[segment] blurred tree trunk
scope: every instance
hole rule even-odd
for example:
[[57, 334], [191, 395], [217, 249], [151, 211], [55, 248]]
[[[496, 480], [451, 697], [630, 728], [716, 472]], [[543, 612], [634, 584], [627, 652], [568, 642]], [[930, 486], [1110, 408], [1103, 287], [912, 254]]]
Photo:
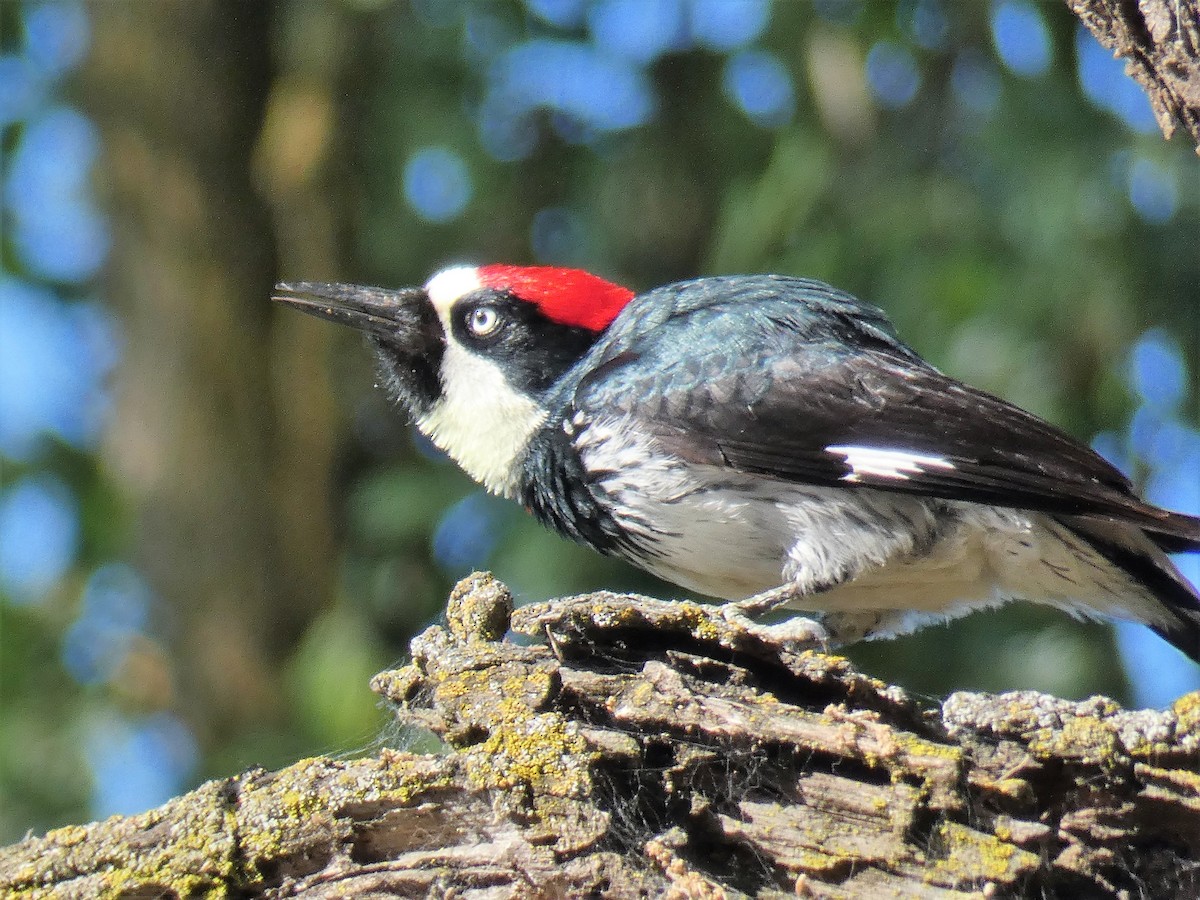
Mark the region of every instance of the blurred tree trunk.
[[[191, 0], [185, 3], [110, 3], [93, 5], [93, 49], [79, 86], [87, 109], [101, 129], [105, 156], [100, 191], [111, 211], [114, 243], [105, 291], [124, 326], [124, 349], [104, 454], [132, 510], [133, 563], [144, 572], [170, 611], [169, 633], [176, 656], [176, 702], [207, 745], [281, 716], [279, 666], [318, 608], [333, 596], [330, 490], [333, 414], [324, 350], [327, 332], [278, 315], [268, 298], [282, 262], [304, 261], [306, 277], [327, 277], [337, 266], [335, 214], [313, 202], [329, 150], [337, 40], [316, 41], [302, 69], [290, 65], [284, 6], [265, 1]], [[282, 137], [297, 139], [290, 156], [279, 147]], [[286, 228], [273, 227], [272, 207]]]

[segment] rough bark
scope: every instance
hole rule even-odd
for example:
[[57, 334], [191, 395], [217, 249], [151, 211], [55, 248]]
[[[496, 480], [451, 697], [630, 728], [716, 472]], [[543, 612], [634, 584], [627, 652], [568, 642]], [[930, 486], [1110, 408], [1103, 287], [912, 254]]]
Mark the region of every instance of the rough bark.
[[1125, 711], [1103, 697], [1075, 703], [1037, 694], [955, 694], [933, 710], [854, 669], [842, 658], [791, 646], [770, 628], [732, 623], [715, 607], [600, 593], [513, 609], [508, 591], [488, 575], [475, 575], [455, 588], [447, 627], [432, 627], [412, 641], [412, 664], [377, 676], [372, 686], [395, 704], [400, 722], [440, 737], [445, 750], [428, 755], [385, 749], [369, 759], [311, 759], [277, 772], [255, 770], [208, 784], [149, 813], [58, 830], [0, 850], [0, 893], [34, 897], [334, 897], [809, 897], [1104, 896], [1196, 897], [1200, 889], [1200, 694], [1186, 695], [1166, 711]]
[[1141, 84], [1149, 98], [1164, 136], [1169, 139], [1179, 125], [1185, 128], [1200, 148], [1200, 0], [1067, 0], [1069, 6], [1100, 42], [1118, 57], [1126, 59], [1126, 71]]

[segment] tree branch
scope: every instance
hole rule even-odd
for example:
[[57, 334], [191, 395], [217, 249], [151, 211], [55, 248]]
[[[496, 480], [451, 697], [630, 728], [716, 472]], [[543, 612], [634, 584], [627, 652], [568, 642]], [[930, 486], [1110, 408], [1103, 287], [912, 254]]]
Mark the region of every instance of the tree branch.
[[1167, 711], [1124, 711], [1102, 697], [1075, 704], [1035, 693], [951, 695], [939, 709], [924, 709], [898, 689], [856, 672], [843, 658], [792, 648], [768, 627], [731, 624], [716, 607], [600, 593], [513, 609], [508, 591], [488, 575], [475, 575], [454, 589], [447, 627], [432, 627], [412, 641], [412, 664], [377, 676], [372, 686], [395, 704], [401, 722], [432, 732], [446, 744], [444, 754], [387, 751], [358, 760], [311, 759], [275, 773], [258, 770], [208, 784], [149, 813], [58, 830], [0, 850], [0, 893], [58, 897], [227, 895], [263, 897], [635, 897], [714, 898], [788, 896], [830, 897], [1089, 896], [1195, 897], [1200, 891], [1200, 694], [1186, 695]]
[[1104, 46], [1126, 61], [1126, 71], [1141, 84], [1149, 98], [1164, 136], [1169, 140], [1181, 124], [1200, 148], [1200, 0], [1067, 0], [1069, 7]]

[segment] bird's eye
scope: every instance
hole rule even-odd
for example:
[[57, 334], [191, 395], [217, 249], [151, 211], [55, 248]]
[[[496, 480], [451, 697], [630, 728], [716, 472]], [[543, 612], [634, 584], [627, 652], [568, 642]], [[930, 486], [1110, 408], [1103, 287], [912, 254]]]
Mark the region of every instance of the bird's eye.
[[500, 314], [495, 307], [487, 305], [474, 308], [467, 314], [467, 325], [472, 334], [479, 337], [487, 336], [495, 331], [500, 324], [501, 320]]

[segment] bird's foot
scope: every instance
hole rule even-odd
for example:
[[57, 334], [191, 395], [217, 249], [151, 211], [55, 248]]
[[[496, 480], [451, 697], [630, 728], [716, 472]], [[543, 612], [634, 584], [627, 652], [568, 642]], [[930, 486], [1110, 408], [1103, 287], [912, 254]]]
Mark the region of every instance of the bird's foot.
[[755, 618], [805, 596], [794, 584], [785, 584], [778, 587], [759, 593], [743, 600], [730, 602], [723, 605], [723, 609], [734, 610], [739, 614], [749, 618]]
[[825, 650], [829, 650], [831, 643], [828, 633], [821, 623], [813, 619], [800, 616], [796, 616], [775, 624], [767, 625], [761, 624], [746, 616], [735, 608], [736, 604], [728, 604], [722, 610], [724, 619], [731, 625], [770, 644], [783, 644]]
[[725, 620], [753, 633], [774, 635], [778, 639], [810, 644], [826, 650], [860, 641], [906, 633], [913, 629], [912, 613], [906, 610], [868, 609], [837, 610], [823, 613], [818, 621], [798, 616], [774, 625], [764, 626], [752, 621], [768, 612], [790, 604], [795, 608], [803, 608], [811, 603], [814, 593], [804, 591], [794, 584], [785, 584], [740, 601], [730, 602], [720, 607]]
[[801, 616], [795, 616], [775, 624], [767, 625], [757, 623], [754, 619], [803, 595], [794, 585], [784, 585], [739, 601], [723, 604], [720, 609], [723, 617], [732, 625], [772, 643], [783, 643], [828, 649], [831, 636], [820, 622]]

